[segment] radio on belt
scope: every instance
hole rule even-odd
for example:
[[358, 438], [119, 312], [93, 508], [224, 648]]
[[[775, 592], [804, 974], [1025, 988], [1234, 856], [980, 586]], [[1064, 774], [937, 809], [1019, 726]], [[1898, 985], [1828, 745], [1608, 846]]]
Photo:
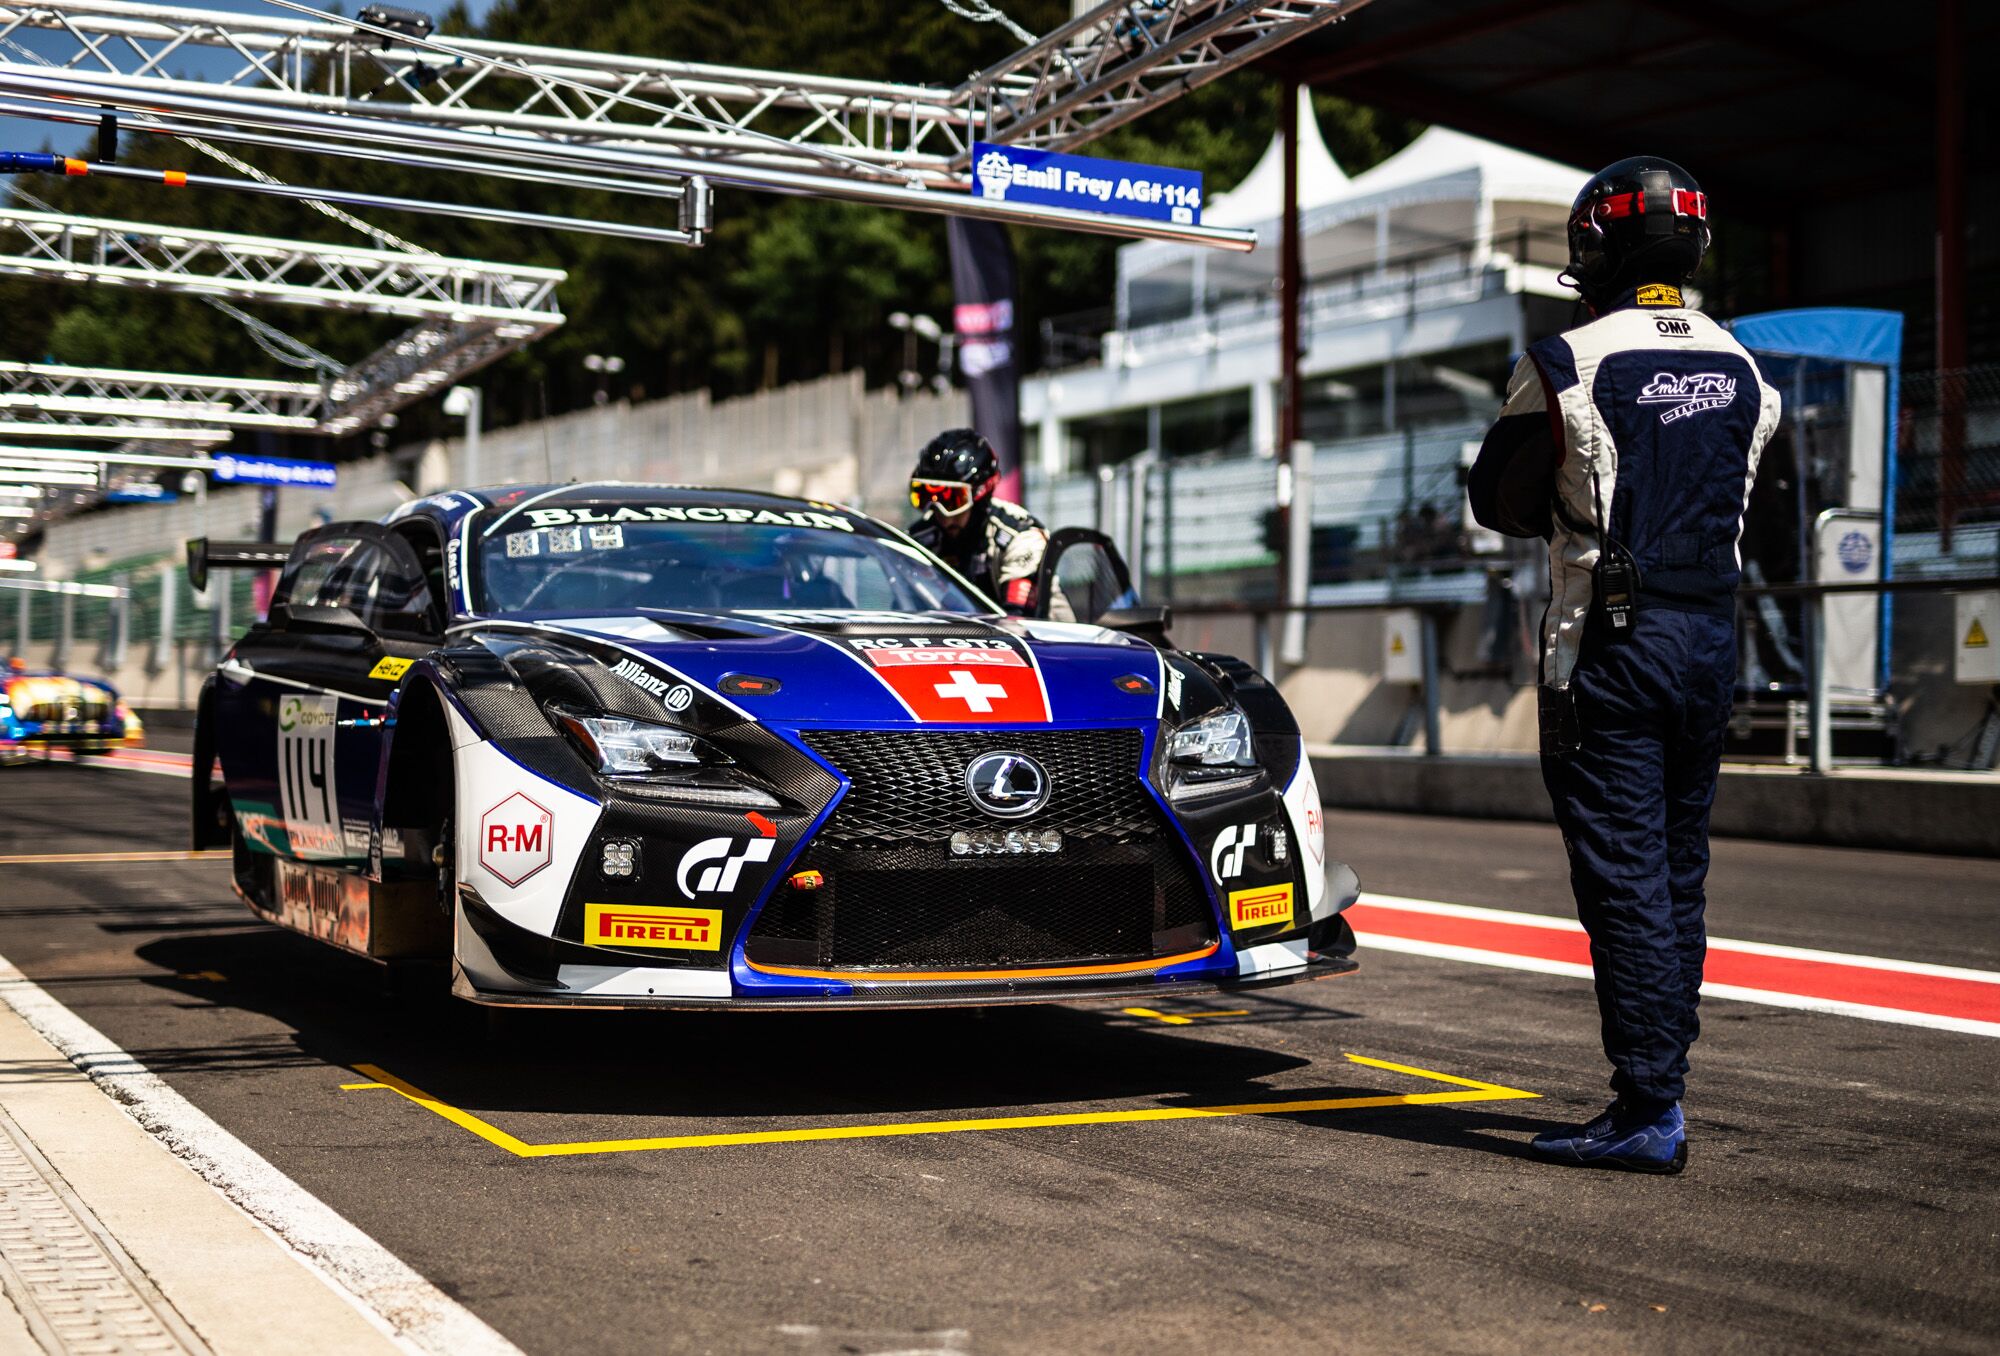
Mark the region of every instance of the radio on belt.
[[1611, 545], [1602, 550], [1595, 571], [1595, 596], [1598, 605], [1614, 629], [1629, 628], [1638, 583], [1638, 573], [1636, 565], [1622, 547]]

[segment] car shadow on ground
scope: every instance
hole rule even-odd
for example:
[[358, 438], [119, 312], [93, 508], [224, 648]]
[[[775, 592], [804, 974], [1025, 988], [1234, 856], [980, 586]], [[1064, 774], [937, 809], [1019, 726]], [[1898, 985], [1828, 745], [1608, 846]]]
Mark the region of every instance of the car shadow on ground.
[[[1120, 1004], [812, 1013], [505, 1011], [500, 1018], [447, 996], [443, 971], [406, 976], [395, 995], [377, 966], [267, 927], [156, 937], [136, 952], [159, 971], [146, 981], [192, 1002], [254, 1011], [287, 1026], [301, 1061], [376, 1066], [444, 1101], [483, 1116], [528, 1113], [701, 1122], [867, 1116], [934, 1117], [1031, 1112], [1055, 1106], [1143, 1099], [1165, 1105], [1217, 1105], [1376, 1094], [1383, 1088], [1346, 1079], [1352, 1068], [1247, 1043], [1227, 1025], [1350, 1021], [1356, 1014], [1306, 1003], [1213, 995], [1188, 1008], [1204, 1015], [1201, 1024], [1175, 1025], [1125, 1013]], [[276, 1052], [260, 1040], [255, 1049], [210, 1047], [216, 1073], [275, 1064]], [[149, 1064], [183, 1072], [202, 1071], [202, 1050], [148, 1051]], [[1247, 1007], [1249, 1016], [1208, 1015]]]

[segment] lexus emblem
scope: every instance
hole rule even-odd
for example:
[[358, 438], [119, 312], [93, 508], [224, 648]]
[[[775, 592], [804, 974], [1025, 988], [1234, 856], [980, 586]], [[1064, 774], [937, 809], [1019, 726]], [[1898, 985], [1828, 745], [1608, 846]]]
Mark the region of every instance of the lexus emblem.
[[993, 752], [979, 756], [968, 765], [965, 775], [966, 790], [974, 805], [985, 813], [1001, 818], [1019, 818], [1031, 815], [1047, 803], [1051, 789], [1049, 779], [1041, 765], [1027, 755], [1015, 752]]

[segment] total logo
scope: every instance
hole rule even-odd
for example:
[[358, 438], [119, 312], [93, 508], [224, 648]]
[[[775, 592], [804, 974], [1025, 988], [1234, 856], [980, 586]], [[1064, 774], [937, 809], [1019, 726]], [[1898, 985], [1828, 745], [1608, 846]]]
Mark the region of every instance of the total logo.
[[740, 842], [727, 835], [706, 839], [689, 848], [682, 856], [676, 870], [676, 884], [682, 894], [691, 901], [701, 894], [730, 893], [736, 889], [745, 865], [768, 863], [773, 855], [777, 842], [775, 824], [753, 811], [748, 817], [761, 836]]
[[1242, 873], [1245, 857], [1256, 841], [1257, 829], [1254, 824], [1228, 826], [1217, 838], [1210, 852], [1210, 867], [1215, 880], [1222, 881], [1233, 879]]

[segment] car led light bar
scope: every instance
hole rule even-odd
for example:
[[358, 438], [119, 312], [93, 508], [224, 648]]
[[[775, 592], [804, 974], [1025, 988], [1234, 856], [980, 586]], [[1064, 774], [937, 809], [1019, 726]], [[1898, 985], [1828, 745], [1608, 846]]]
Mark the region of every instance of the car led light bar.
[[953, 856], [1053, 854], [1060, 851], [1063, 844], [1062, 835], [1056, 830], [1009, 829], [1005, 831], [995, 829], [953, 832], [948, 843]]

